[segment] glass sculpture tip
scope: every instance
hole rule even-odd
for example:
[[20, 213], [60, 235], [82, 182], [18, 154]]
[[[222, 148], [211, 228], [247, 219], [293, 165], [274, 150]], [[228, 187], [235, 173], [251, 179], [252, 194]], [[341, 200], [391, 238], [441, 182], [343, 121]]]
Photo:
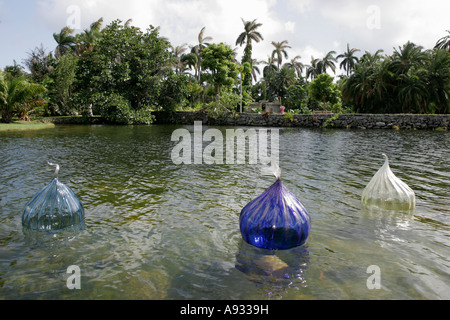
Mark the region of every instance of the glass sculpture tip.
[[58, 164], [50, 163], [52, 162], [47, 162], [47, 164], [51, 166], [55, 166], [55, 170], [54, 175], [56, 178], [59, 172], [60, 166]]

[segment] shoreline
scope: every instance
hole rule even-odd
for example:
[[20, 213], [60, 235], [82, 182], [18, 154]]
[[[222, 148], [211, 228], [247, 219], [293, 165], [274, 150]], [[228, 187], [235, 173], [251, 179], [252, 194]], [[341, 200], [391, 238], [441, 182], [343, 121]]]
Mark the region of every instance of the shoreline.
[[[153, 124], [192, 125], [196, 121], [202, 121], [203, 125], [222, 126], [243, 126], [276, 127], [321, 128], [347, 129], [410, 130], [426, 130], [447, 131], [450, 123], [450, 114], [349, 114], [297, 114], [293, 115], [244, 113], [230, 113], [215, 117], [209, 116], [206, 112], [198, 111], [177, 111], [172, 113], [158, 112], [153, 112], [156, 118]], [[102, 117], [87, 118], [81, 116], [67, 117], [58, 117], [43, 118], [28, 123], [24, 121], [18, 121], [8, 124], [0, 124], [0, 132], [35, 130], [52, 128], [56, 125], [109, 125]]]
[[379, 129], [402, 130], [437, 130], [448, 131], [450, 120], [450, 114], [431, 115], [427, 114], [420, 115], [416, 114], [325, 114], [321, 113], [313, 114], [297, 114], [293, 115], [269, 114], [243, 113], [229, 113], [224, 116], [214, 118], [210, 117], [204, 112], [179, 111], [171, 114], [165, 114], [160, 112], [154, 113], [156, 117], [155, 124], [180, 124], [189, 125], [194, 123], [194, 121], [201, 121], [205, 125], [230, 126], [250, 126], [273, 127], [327, 128], [344, 129]]
[[41, 130], [46, 129], [50, 129], [55, 128], [55, 123], [51, 122], [43, 122], [36, 120], [34, 121], [14, 121], [11, 123], [0, 123], [0, 132], [9, 132], [28, 131]]

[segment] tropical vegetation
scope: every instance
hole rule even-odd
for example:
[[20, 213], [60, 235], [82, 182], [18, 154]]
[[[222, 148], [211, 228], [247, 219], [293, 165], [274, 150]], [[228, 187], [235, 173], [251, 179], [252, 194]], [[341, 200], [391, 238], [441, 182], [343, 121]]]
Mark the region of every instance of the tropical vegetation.
[[[103, 27], [103, 18], [91, 23], [89, 28], [77, 34], [67, 26], [53, 34], [55, 49], [49, 53], [41, 46], [29, 52], [23, 66], [15, 62], [0, 72], [0, 113], [2, 122], [12, 122], [13, 118], [28, 119], [32, 116], [82, 115], [88, 118], [98, 114], [111, 123], [128, 124], [149, 124], [154, 120], [153, 111], [171, 112], [177, 110], [205, 110], [209, 112], [234, 112], [247, 109], [252, 102], [264, 101], [277, 101], [285, 106], [288, 112], [309, 113], [315, 110], [330, 110], [336, 112], [383, 113], [449, 113], [450, 77], [450, 34], [438, 39], [434, 48], [426, 49], [411, 42], [398, 47], [388, 56], [381, 49], [373, 53], [354, 48], [348, 44], [345, 52], [338, 54], [331, 50], [321, 58], [312, 57], [309, 64], [302, 63], [300, 54], [292, 54], [288, 40], [272, 41], [273, 50], [267, 54], [267, 61], [258, 61], [253, 56], [253, 47], [265, 39], [260, 31], [262, 22], [242, 19], [243, 29], [237, 36], [235, 46], [244, 47], [242, 59], [238, 60], [235, 48], [221, 42], [214, 42], [203, 26], [198, 35], [198, 43], [191, 45], [186, 43], [174, 46], [159, 33], [159, 28], [150, 26], [144, 31], [132, 25], [132, 19], [125, 22], [116, 20]], [[336, 77], [338, 68], [344, 72]]]

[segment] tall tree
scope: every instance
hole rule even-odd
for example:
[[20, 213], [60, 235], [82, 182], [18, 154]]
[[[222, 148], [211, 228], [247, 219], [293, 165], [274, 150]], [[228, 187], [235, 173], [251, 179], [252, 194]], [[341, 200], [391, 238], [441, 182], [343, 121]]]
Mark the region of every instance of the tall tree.
[[445, 50], [432, 50], [430, 57], [425, 66], [427, 73], [426, 82], [427, 80], [430, 103], [428, 111], [434, 113], [446, 114], [450, 112], [450, 54]]
[[349, 44], [347, 44], [347, 51], [342, 54], [338, 55], [335, 60], [341, 59], [340, 68], [345, 70], [347, 74], [348, 77], [350, 73], [353, 69], [354, 69], [355, 65], [359, 60], [355, 55], [356, 52], [360, 51], [359, 49], [353, 48], [351, 50]]
[[211, 71], [209, 74], [205, 74], [205, 78], [215, 87], [216, 101], [219, 99], [220, 91], [223, 86], [230, 88], [234, 85], [236, 79], [239, 73], [239, 66], [234, 62], [233, 51], [230, 47], [222, 43], [218, 44], [212, 44], [206, 48], [203, 49], [201, 54], [202, 60], [202, 67]]
[[327, 68], [330, 68], [335, 74], [336, 66], [335, 67], [336, 58], [333, 56], [337, 53], [334, 51], [329, 51], [320, 62], [321, 69], [321, 73], [325, 73], [327, 72]]
[[317, 101], [322, 103], [323, 108], [326, 109], [326, 105], [329, 104], [333, 105], [339, 101], [339, 91], [337, 85], [333, 83], [334, 78], [325, 72], [324, 74], [320, 74], [317, 78], [310, 83], [307, 88], [310, 94], [311, 98]]
[[85, 29], [82, 33], [76, 35], [75, 38], [77, 49], [78, 55], [83, 55], [84, 52], [89, 51], [93, 51], [94, 45], [100, 38], [102, 34], [101, 27], [103, 22], [103, 18], [101, 18], [91, 24], [89, 29]]
[[373, 111], [366, 105], [370, 104], [370, 98], [373, 93], [372, 85], [371, 80], [371, 76], [373, 73], [373, 68], [370, 67], [364, 64], [358, 64], [355, 68], [354, 73], [348, 78], [344, 80], [342, 87], [342, 92], [344, 100], [352, 104], [357, 112], [368, 112]]
[[13, 65], [11, 66], [6, 66], [4, 69], [5, 74], [6, 78], [14, 79], [15, 78], [26, 75], [25, 74], [24, 67], [19, 64], [17, 64], [16, 60], [13, 60]]
[[204, 36], [205, 28], [204, 26], [199, 33], [198, 36], [198, 44], [192, 47], [191, 52], [195, 54], [197, 57], [197, 62], [196, 77], [199, 83], [201, 83], [201, 79], [202, 67], [201, 63], [202, 61], [201, 53], [203, 49], [209, 46], [209, 41], [213, 41], [213, 38], [208, 36]]
[[257, 74], [260, 75], [260, 70], [258, 66], [261, 63], [255, 59], [252, 59], [252, 75], [255, 82], [257, 81]]
[[427, 55], [422, 46], [419, 46], [413, 43], [408, 41], [407, 43], [397, 49], [395, 49], [393, 55], [390, 57], [390, 61], [392, 69], [397, 75], [402, 74], [406, 74], [411, 67], [415, 65], [423, 65], [423, 64], [427, 58]]
[[52, 66], [54, 58], [51, 53], [47, 53], [45, 49], [41, 43], [41, 47], [37, 47], [28, 54], [28, 58], [24, 60], [25, 66], [30, 70], [31, 74], [31, 79], [36, 82], [43, 83], [43, 82], [52, 70], [54, 66]]
[[289, 87], [295, 83], [297, 77], [294, 69], [290, 68], [286, 63], [281, 69], [273, 72], [270, 76], [266, 78], [267, 87], [267, 91], [268, 97], [272, 100], [279, 99], [282, 104], [285, 104], [287, 97]]
[[98, 42], [94, 51], [86, 53], [84, 57], [80, 58], [77, 64], [76, 84], [78, 96], [85, 107], [92, 103], [95, 111], [109, 112], [108, 107], [117, 107], [117, 103], [121, 108], [120, 112], [133, 116], [137, 112], [145, 112], [149, 106], [154, 106], [159, 99], [159, 95], [164, 94], [161, 88], [164, 81], [170, 75], [173, 62], [173, 56], [170, 51], [170, 45], [167, 40], [160, 37], [157, 29], [151, 26], [144, 32], [135, 27], [125, 27], [119, 19], [104, 28], [102, 37]]
[[186, 52], [187, 48], [186, 49], [187, 44], [182, 44], [181, 46], [177, 46], [175, 47], [171, 46], [173, 54], [175, 58], [175, 62], [174, 60], [175, 66], [175, 73], [178, 74], [182, 73], [184, 70], [184, 65], [182, 59], [184, 53]]
[[[241, 18], [244, 25], [244, 31], [238, 37], [236, 41], [236, 45], [242, 46], [245, 42], [244, 54], [242, 60], [242, 64], [248, 62], [252, 66], [253, 62], [252, 55], [252, 40], [258, 43], [262, 40], [264, 40], [261, 34], [257, 29], [263, 25], [256, 22], [256, 19], [252, 21], [246, 21]], [[247, 73], [249, 74], [245, 74], [243, 86], [249, 86], [252, 81], [252, 73]]]
[[446, 36], [445, 36], [438, 40], [434, 48], [437, 49], [447, 50], [450, 53], [450, 30], [447, 30], [447, 31], [449, 34]]
[[425, 113], [428, 102], [428, 97], [429, 93], [427, 89], [427, 85], [424, 80], [426, 77], [426, 70], [420, 69], [412, 73], [400, 75], [401, 83], [396, 89], [397, 93], [398, 99], [401, 103], [402, 112]]
[[272, 44], [275, 48], [272, 53], [272, 59], [274, 59], [276, 55], [276, 57], [278, 65], [278, 69], [280, 69], [283, 59], [283, 55], [286, 60], [288, 57], [288, 55], [286, 49], [291, 48], [288, 44], [288, 40], [284, 40], [280, 42], [274, 42], [273, 40]]
[[374, 67], [375, 66], [381, 61], [383, 57], [380, 55], [385, 51], [381, 49], [379, 49], [373, 54], [367, 51], [365, 53], [360, 59], [358, 62], [359, 62], [366, 65], [370, 67]]
[[298, 55], [296, 56], [290, 60], [291, 61], [287, 64], [289, 68], [290, 68], [294, 69], [298, 77], [300, 77], [303, 71], [303, 69], [305, 66], [304, 64], [297, 60], [301, 59], [301, 56]]
[[188, 54], [183, 53], [182, 55], [181, 53], [180, 62], [181, 72], [184, 73], [189, 69], [193, 69], [196, 70], [197, 66], [198, 60], [197, 56], [193, 53], [186, 53]]
[[261, 61], [259, 62], [266, 65], [263, 69], [263, 77], [266, 78], [275, 71], [278, 70], [278, 67], [274, 64], [278, 61], [272, 56], [268, 56], [267, 59], [267, 61]]
[[378, 55], [379, 51], [373, 55], [367, 52], [356, 65], [353, 73], [343, 81], [342, 90], [344, 100], [354, 106], [355, 111], [377, 113], [448, 113], [449, 109], [450, 85], [450, 54], [445, 50], [430, 50], [424, 51], [423, 48], [409, 42], [395, 50], [393, 54], [382, 59]]
[[74, 107], [71, 100], [73, 96], [73, 86], [75, 79], [75, 72], [78, 58], [73, 55], [64, 55], [55, 61], [53, 69], [49, 76], [51, 80], [47, 85], [49, 91], [48, 95], [50, 99], [49, 104], [51, 104], [49, 108], [52, 115], [70, 115], [74, 114], [78, 111]]
[[76, 51], [75, 38], [73, 35], [74, 30], [69, 27], [65, 26], [67, 27], [62, 28], [60, 32], [58, 33], [54, 33], [53, 36], [54, 40], [57, 42], [57, 46], [55, 49], [55, 57], [58, 58], [68, 53], [75, 53]]
[[306, 71], [306, 79], [311, 78], [311, 80], [313, 80], [318, 77], [317, 76], [321, 74], [322, 72], [321, 60], [317, 58], [311, 57], [311, 64], [307, 66]]

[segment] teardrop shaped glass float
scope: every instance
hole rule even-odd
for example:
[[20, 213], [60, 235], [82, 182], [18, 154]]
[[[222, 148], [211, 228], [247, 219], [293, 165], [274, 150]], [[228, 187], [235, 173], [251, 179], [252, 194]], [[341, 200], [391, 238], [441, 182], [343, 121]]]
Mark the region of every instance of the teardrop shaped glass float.
[[303, 245], [306, 241], [309, 233], [311, 223], [310, 216], [303, 205], [288, 189], [284, 187], [279, 175], [276, 182], [258, 197], [246, 205], [242, 210], [240, 216], [240, 229], [243, 239], [248, 243], [256, 247], [273, 250], [284, 250], [289, 249]]
[[390, 168], [388, 158], [384, 153], [385, 160], [384, 164], [373, 177], [364, 190], [363, 189], [361, 200], [363, 205], [367, 207], [374, 207], [391, 210], [410, 210], [415, 208], [415, 193], [409, 186], [394, 175]]
[[57, 232], [77, 226], [83, 226], [85, 217], [84, 213], [84, 209], [81, 203], [72, 190], [58, 180], [57, 175], [60, 166], [56, 165], [55, 176], [52, 181], [36, 194], [32, 200], [26, 205], [22, 214], [22, 223], [25, 228], [35, 231], [53, 232]]

